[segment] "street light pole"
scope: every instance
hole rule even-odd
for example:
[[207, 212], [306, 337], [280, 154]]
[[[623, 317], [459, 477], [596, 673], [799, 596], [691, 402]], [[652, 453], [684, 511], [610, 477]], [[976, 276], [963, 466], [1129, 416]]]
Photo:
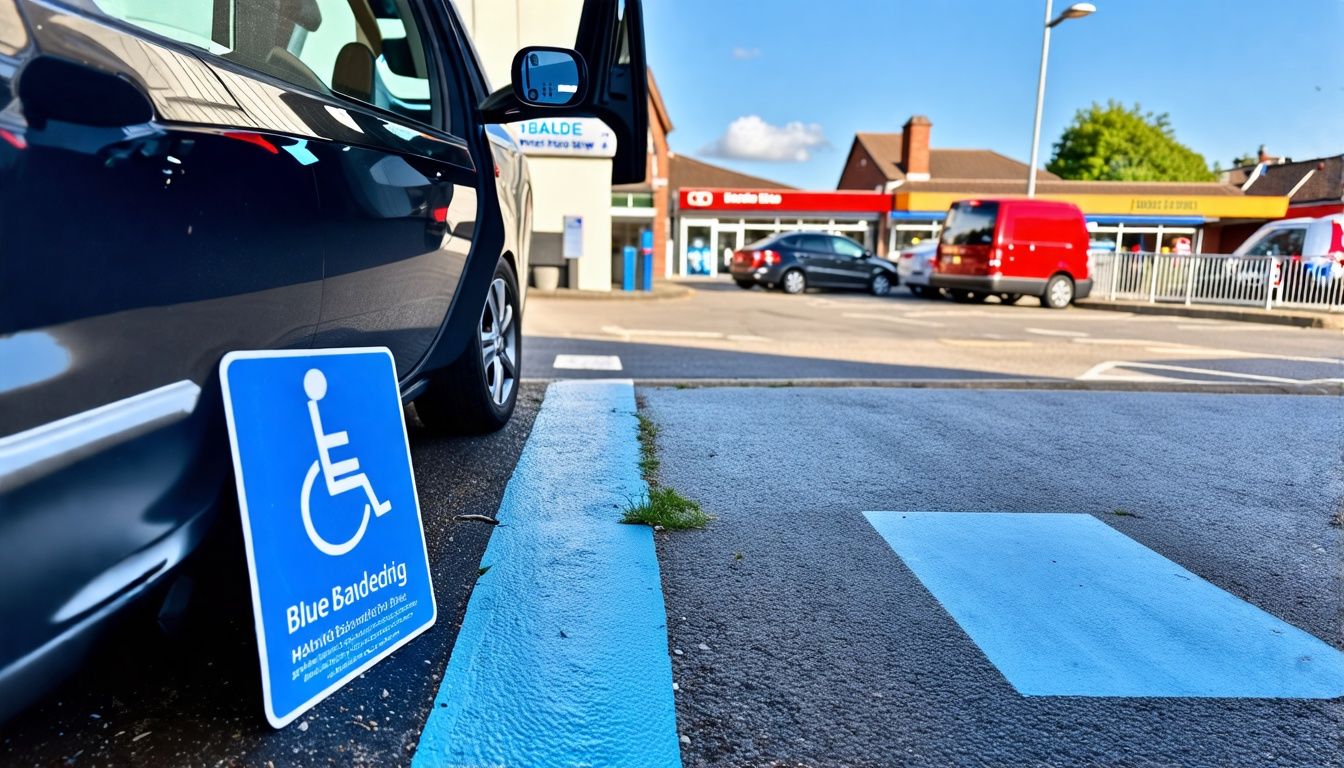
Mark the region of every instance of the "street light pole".
[[1049, 47], [1052, 25], [1052, 0], [1046, 0], [1045, 9], [1043, 39], [1034, 117], [1027, 192], [1027, 198], [1035, 198], [1037, 170], [1039, 155], [1039, 142], [1044, 98]]
[[1067, 8], [1059, 17], [1052, 19], [1052, 0], [1046, 0], [1044, 22], [1043, 37], [1033, 129], [1027, 192], [1028, 199], [1035, 197], [1040, 134], [1051, 31], [1053, 27], [1069, 19], [1081, 18], [1095, 12], [1096, 8], [1092, 3], [1075, 3]]

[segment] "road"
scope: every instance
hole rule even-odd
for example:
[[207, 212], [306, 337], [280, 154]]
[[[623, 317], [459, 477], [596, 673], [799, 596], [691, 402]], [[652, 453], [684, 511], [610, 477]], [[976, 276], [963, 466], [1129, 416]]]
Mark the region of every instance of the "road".
[[[1342, 648], [1341, 532], [1336, 519], [1344, 489], [1338, 454], [1344, 419], [1338, 398], [1209, 394], [993, 391], [895, 388], [642, 388], [646, 414], [658, 425], [659, 477], [717, 517], [706, 529], [664, 534], [658, 540], [686, 766], [1340, 766], [1344, 700], [1249, 697], [1238, 681], [1281, 672], [1246, 624], [1246, 602]], [[949, 587], [912, 572], [950, 563], [953, 574], [978, 568], [964, 559], [976, 537], [913, 560], [898, 554], [863, 514], [873, 510], [914, 512], [1030, 513], [1050, 524], [1080, 512], [1092, 528], [1119, 533], [1158, 554], [1163, 588], [1127, 594], [1138, 559], [1118, 556], [1104, 563], [1115, 582], [1079, 577], [1071, 598], [1043, 606], [1029, 604], [1040, 581], [1030, 569], [995, 570]], [[998, 657], [1015, 620], [1028, 620], [1015, 650], [1051, 678], [1067, 678], [1071, 668], [1099, 661], [1135, 678], [1207, 646], [1183, 634], [1182, 613], [1210, 611], [1207, 594], [1189, 608], [1179, 607], [1180, 589], [1201, 577], [1222, 590], [1236, 619], [1228, 647], [1198, 662], [1231, 678], [1195, 697], [1171, 694], [1162, 679], [1144, 681], [1144, 695], [1117, 696], [1076, 686], [1063, 695], [1020, 694], [1016, 672]], [[1094, 541], [1064, 537], [1044, 568], [1078, 574]], [[1140, 642], [1130, 642], [1129, 630], [1166, 611], [1178, 614]], [[1076, 638], [1074, 627], [1101, 620], [1102, 637]], [[952, 534], [973, 521], [946, 517]], [[1278, 664], [1290, 671], [1311, 660], [1298, 657]], [[1323, 661], [1339, 653], [1321, 646], [1313, 656]], [[1014, 613], [1024, 598], [1032, 612]]]
[[[968, 305], [914, 298], [902, 290], [885, 298], [834, 292], [791, 296], [759, 289], [744, 291], [727, 282], [696, 282], [690, 297], [664, 300], [595, 300], [534, 298], [526, 308], [524, 374], [532, 378], [627, 376], [637, 379], [1033, 379], [1111, 382], [1198, 382], [1288, 384], [1344, 378], [1344, 339], [1339, 332], [1264, 324], [1072, 309], [1061, 311], [1044, 310], [1025, 298], [1020, 305]], [[569, 364], [600, 368], [556, 367], [557, 355], [583, 356]]]

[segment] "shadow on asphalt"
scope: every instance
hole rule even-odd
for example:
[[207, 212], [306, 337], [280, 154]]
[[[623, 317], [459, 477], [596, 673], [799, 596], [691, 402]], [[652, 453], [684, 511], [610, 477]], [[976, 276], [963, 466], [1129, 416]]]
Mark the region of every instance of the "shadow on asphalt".
[[[523, 375], [528, 379], [581, 378], [688, 379], [828, 379], [861, 380], [881, 379], [986, 380], [1016, 380], [1023, 376], [967, 369], [860, 362], [659, 344], [538, 336], [527, 336], [525, 340]], [[557, 369], [552, 366], [557, 354], [616, 356], [621, 359], [622, 371]], [[1051, 380], [1047, 377], [1030, 377]]]

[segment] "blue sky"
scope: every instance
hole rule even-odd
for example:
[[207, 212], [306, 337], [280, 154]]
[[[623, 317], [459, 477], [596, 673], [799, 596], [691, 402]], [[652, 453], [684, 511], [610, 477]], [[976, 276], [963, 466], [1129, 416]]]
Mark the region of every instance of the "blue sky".
[[[669, 138], [674, 151], [806, 188], [833, 189], [855, 131], [897, 131], [912, 113], [931, 117], [933, 147], [988, 148], [1025, 161], [1028, 157], [1045, 0], [769, 0], [645, 0], [648, 56], [676, 129]], [[1076, 110], [1094, 101], [1119, 100], [1169, 114], [1178, 139], [1206, 157], [1224, 163], [1265, 143], [1272, 153], [1304, 158], [1344, 152], [1344, 0], [1096, 0], [1096, 15], [1062, 24], [1053, 33], [1042, 134], [1042, 163]], [[733, 157], [767, 146], [781, 159], [768, 162]], [[1056, 12], [1070, 0], [1055, 0]]]

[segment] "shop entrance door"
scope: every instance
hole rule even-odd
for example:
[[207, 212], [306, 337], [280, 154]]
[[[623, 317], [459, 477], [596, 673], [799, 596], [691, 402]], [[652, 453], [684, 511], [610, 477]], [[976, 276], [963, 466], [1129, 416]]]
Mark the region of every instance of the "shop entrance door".
[[682, 274], [690, 276], [705, 276], [715, 274], [716, 259], [713, 254], [713, 222], [693, 223], [685, 222], [683, 226], [682, 249]]
[[716, 266], [716, 272], [727, 273], [731, 263], [732, 252], [739, 249], [743, 246], [743, 225], [739, 222], [728, 223], [722, 222], [715, 222], [713, 229], [714, 235], [713, 240], [715, 244]]

